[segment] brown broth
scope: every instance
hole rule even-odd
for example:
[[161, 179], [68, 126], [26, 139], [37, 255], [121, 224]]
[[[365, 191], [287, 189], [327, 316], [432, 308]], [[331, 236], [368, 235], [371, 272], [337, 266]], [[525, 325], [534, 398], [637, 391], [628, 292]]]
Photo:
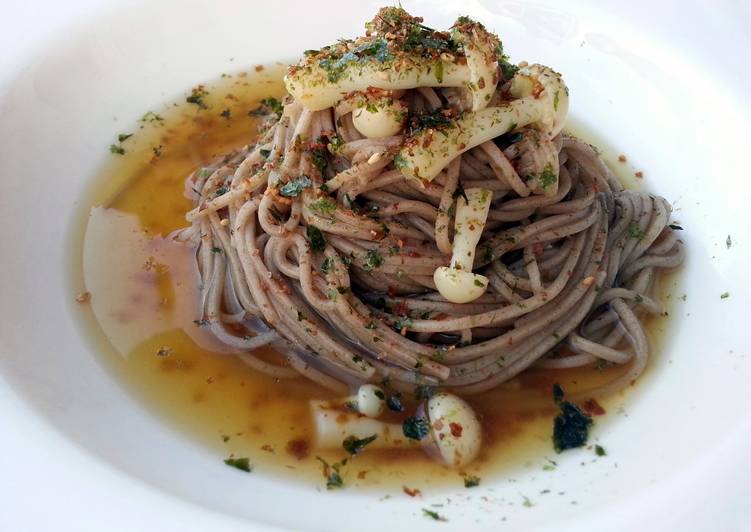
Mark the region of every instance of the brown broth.
[[[183, 194], [184, 178], [199, 165], [253, 140], [257, 120], [248, 114], [264, 97], [282, 95], [281, 68], [277, 66], [223, 77], [207, 87], [206, 110], [186, 102], [159, 112], [163, 120], [143, 122], [122, 145], [126, 155], [114, 155], [84, 202], [87, 207], [102, 206], [135, 216], [141, 227], [141, 243], [131, 250], [137, 263], [127, 279], [133, 284], [92, 293], [92, 305], [103, 302], [109, 316], [129, 339], [132, 347], [122, 354], [109, 343], [89, 306], [79, 306], [96, 348], [109, 368], [144, 405], [180, 430], [209, 447], [219, 460], [230, 456], [249, 457], [257, 472], [289, 476], [322, 486], [321, 465], [316, 456], [335, 462], [345, 457], [344, 451], [322, 452], [312, 449], [313, 431], [308, 404], [310, 399], [332, 398], [332, 393], [302, 378], [279, 381], [250, 369], [235, 357], [220, 354], [207, 333], [197, 324], [189, 302], [196, 301], [197, 281], [188, 252], [177, 250], [171, 240], [158, 237], [185, 226], [184, 214], [192, 206]], [[347, 485], [402, 489], [402, 485], [420, 489], [462, 485], [462, 475], [511, 476], [526, 468], [538, 470], [554, 455], [551, 441], [553, 409], [550, 391], [556, 381], [569, 392], [586, 389], [617, 377], [625, 368], [613, 367], [602, 369], [530, 370], [499, 389], [469, 399], [483, 422], [484, 444], [480, 458], [460, 473], [441, 466], [417, 450], [365, 451], [346, 466], [343, 476]], [[648, 328], [653, 354], [650, 367], [658, 360], [667, 321], [660, 317], [649, 320]], [[82, 265], [83, 241], [74, 246], [73, 273], [76, 287], [83, 287]], [[624, 394], [598, 399], [610, 414], [596, 418], [596, 423], [608, 423]], [[616, 163], [615, 151], [605, 149], [604, 157], [621, 177], [630, 172], [626, 164]], [[663, 302], [675, 285], [674, 275], [663, 276], [657, 291]], [[263, 357], [277, 359], [278, 355], [265, 348]], [[165, 323], [154, 333], [153, 322]], [[79, 239], [85, 222], [82, 216]], [[229, 109], [229, 118], [220, 114]]]

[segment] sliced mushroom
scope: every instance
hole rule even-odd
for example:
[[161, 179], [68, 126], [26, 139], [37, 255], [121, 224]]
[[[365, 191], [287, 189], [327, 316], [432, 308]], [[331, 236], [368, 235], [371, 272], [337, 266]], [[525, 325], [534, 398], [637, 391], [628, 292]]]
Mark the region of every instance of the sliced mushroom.
[[487, 290], [488, 280], [485, 276], [472, 272], [476, 248], [484, 228], [492, 199], [492, 192], [486, 189], [478, 188], [465, 189], [466, 198], [460, 195], [457, 199], [457, 203], [455, 219], [455, 231], [450, 266], [436, 268], [433, 278], [437, 289], [444, 298], [454, 303], [465, 303], [475, 300]]
[[482, 443], [482, 432], [480, 423], [474, 411], [468, 403], [455, 395], [444, 393], [437, 393], [428, 402], [427, 409], [432, 438], [444, 463], [457, 468], [465, 466], [472, 462], [479, 453]]
[[427, 426], [426, 435], [420, 440], [405, 436], [403, 425], [381, 421], [350, 412], [343, 412], [332, 407], [329, 401], [312, 401], [311, 406], [316, 432], [316, 446], [321, 449], [339, 449], [347, 438], [352, 437], [363, 439], [375, 437], [368, 445], [368, 449], [415, 448], [419, 446], [429, 455], [437, 457], [445, 464], [451, 467], [464, 467], [477, 457], [482, 443], [482, 433], [479, 421], [471, 406], [459, 397], [445, 393], [438, 393], [428, 400], [426, 411], [428, 418], [422, 418], [423, 427]]
[[533, 124], [549, 138], [555, 137], [563, 128], [568, 108], [568, 91], [559, 74], [543, 65], [532, 65], [519, 69], [512, 81], [512, 93], [520, 97], [501, 107], [490, 107], [464, 115], [438, 134], [430, 129], [419, 131], [398, 154], [399, 168], [406, 177], [430, 181], [456, 156], [494, 138], [529, 124]]
[[407, 106], [400, 100], [389, 97], [385, 97], [370, 101], [363, 105], [353, 110], [352, 118], [355, 128], [363, 135], [368, 138], [380, 138], [393, 136], [399, 133], [404, 126], [408, 110]]

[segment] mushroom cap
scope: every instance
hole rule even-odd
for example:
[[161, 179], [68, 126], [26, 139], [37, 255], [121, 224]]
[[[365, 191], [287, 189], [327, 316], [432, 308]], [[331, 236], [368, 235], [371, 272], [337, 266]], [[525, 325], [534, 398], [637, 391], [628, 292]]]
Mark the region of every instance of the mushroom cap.
[[451, 302], [460, 304], [470, 302], [478, 298], [485, 293], [488, 285], [488, 280], [485, 276], [468, 271], [447, 267], [439, 267], [434, 272], [433, 280], [440, 294], [446, 299]]
[[428, 401], [427, 410], [430, 427], [433, 439], [443, 461], [448, 465], [454, 467], [462, 467], [472, 462], [479, 452], [482, 442], [482, 432], [480, 423], [474, 411], [468, 403], [457, 396], [446, 393], [438, 393]]
[[381, 138], [395, 135], [402, 130], [407, 112], [407, 108], [405, 104], [397, 99], [385, 98], [381, 98], [372, 103], [355, 109], [352, 114], [353, 123], [356, 129], [363, 135], [368, 138]]
[[568, 111], [568, 90], [562, 79], [561, 75], [550, 68], [539, 64], [533, 64], [519, 69], [512, 80], [510, 91], [512, 95], [518, 98], [530, 96], [534, 93], [536, 86], [541, 86], [543, 90], [534, 97], [544, 102], [545, 106], [542, 119], [542, 123], [544, 124], [550, 138], [554, 137], [563, 129]]
[[371, 384], [364, 384], [359, 387], [357, 395], [357, 407], [359, 412], [367, 417], [376, 418], [382, 414], [385, 406], [384, 393], [379, 387]]

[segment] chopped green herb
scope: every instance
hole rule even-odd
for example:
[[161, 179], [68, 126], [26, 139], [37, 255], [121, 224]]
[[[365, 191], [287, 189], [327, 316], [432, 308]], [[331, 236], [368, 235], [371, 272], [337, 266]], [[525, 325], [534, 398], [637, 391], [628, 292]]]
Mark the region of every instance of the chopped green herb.
[[368, 250], [365, 255], [363, 259], [363, 271], [369, 272], [382, 266], [384, 262], [384, 258], [375, 250]]
[[464, 189], [461, 182], [459, 182], [458, 184], [457, 182], [457, 187], [452, 196], [453, 199], [457, 199], [460, 197], [462, 197], [468, 205], [469, 201], [468, 198]]
[[212, 247], [211, 250], [212, 253], [221, 253], [223, 252], [222, 248], [218, 247], [214, 246], [216, 247]]
[[193, 320], [193, 322], [196, 326], [200, 326], [199, 327], [208, 325], [210, 323], [208, 319], [202, 319], [200, 320]]
[[731, 248], [732, 244], [732, 240], [730, 235], [728, 235], [726, 241], [726, 246], [729, 250]]
[[312, 186], [312, 183], [309, 177], [305, 175], [302, 175], [296, 179], [289, 181], [279, 188], [279, 195], [286, 197], [297, 197], [304, 189]]
[[221, 437], [223, 442], [228, 442], [230, 440], [230, 436], [228, 435], [222, 435]]
[[229, 108], [225, 109], [220, 113], [220, 116], [228, 120], [231, 118], [231, 112]]
[[314, 166], [318, 169], [321, 175], [325, 175], [325, 173], [329, 163], [327, 155], [327, 150], [323, 146], [318, 148], [309, 149], [309, 153]]
[[442, 61], [438, 61], [435, 66], [434, 73], [435, 73], [435, 77], [437, 81], [439, 84], [443, 82], [444, 70], [443, 62]]
[[111, 144], [109, 148], [110, 152], [111, 153], [120, 155], [124, 155], [125, 154], [125, 150], [120, 146], [113, 144]]
[[437, 521], [441, 521], [444, 522], [449, 521], [445, 517], [432, 510], [431, 510], [424, 508], [422, 510], [424, 516], [429, 517]]
[[332, 215], [336, 210], [337, 205], [335, 201], [329, 197], [323, 197], [309, 204], [311, 209], [322, 214]]
[[726, 299], [730, 297], [730, 296], [729, 292], [725, 292], [720, 295], [721, 300], [722, 299]]
[[509, 62], [509, 56], [505, 54], [503, 50], [502, 43], [499, 42], [498, 46], [496, 48], [496, 57], [499, 65], [501, 69], [502, 76], [502, 80], [505, 81], [510, 80], [516, 73], [519, 69], [519, 67]]
[[683, 227], [677, 224], [673, 223], [671, 224], [670, 224], [667, 226], [674, 230], [683, 230]]
[[306, 229], [306, 233], [312, 249], [315, 251], [323, 251], [326, 246], [326, 241], [322, 233], [319, 229], [312, 225], [308, 225]]
[[640, 240], [645, 237], [645, 232], [638, 226], [637, 222], [633, 221], [629, 225], [627, 229], [627, 235], [632, 238], [636, 238], [636, 239]]
[[554, 172], [551, 164], [547, 164], [544, 168], [540, 176], [539, 181], [542, 188], [546, 190], [551, 186], [557, 182], [557, 177]]
[[266, 149], [260, 149], [259, 152], [261, 156], [265, 159], [270, 155], [271, 151], [272, 150]]
[[409, 165], [408, 164], [407, 160], [399, 153], [394, 157], [393, 162], [395, 168], [400, 170], [405, 168]]
[[600, 445], [595, 445], [595, 454], [598, 456], [606, 456], [607, 454], [605, 448]]
[[378, 435], [374, 434], [370, 436], [362, 439], [359, 439], [352, 435], [348, 436], [342, 443], [344, 450], [353, 456], [359, 454], [364, 448], [366, 446], [376, 440], [377, 436]]
[[329, 151], [333, 153], [339, 152], [344, 144], [343, 138], [337, 134], [329, 138], [328, 147]]
[[170, 355], [173, 349], [168, 346], [163, 346], [161, 347], [160, 347], [156, 354], [160, 357], [165, 357]]
[[191, 92], [191, 95], [186, 98], [186, 102], [197, 105], [199, 109], [207, 109], [208, 107], [204, 101], [204, 97], [208, 96], [208, 92], [202, 84], [198, 86], [193, 88]]
[[402, 427], [404, 436], [411, 439], [417, 440], [421, 440], [429, 434], [430, 428], [427, 419], [417, 416], [413, 416], [406, 419], [403, 423]]
[[414, 396], [418, 400], [422, 400], [429, 399], [435, 394], [435, 390], [432, 386], [426, 385], [420, 385], [415, 388]]
[[151, 111], [149, 111], [143, 115], [139, 121], [143, 123], [150, 122], [148, 123], [157, 122], [161, 122], [165, 119], [158, 114]]
[[224, 463], [229, 466], [233, 467], [246, 472], [251, 472], [253, 468], [250, 463], [249, 458], [245, 457], [239, 458], [233, 458], [231, 457], [224, 460]]
[[163, 146], [161, 145], [157, 146], [152, 148], [152, 152], [153, 152], [155, 157], [160, 157], [162, 154], [162, 150]]
[[324, 477], [326, 477], [326, 487], [330, 490], [343, 487], [344, 483], [340, 473], [340, 468], [348, 463], [346, 459], [330, 465], [322, 458], [316, 455], [316, 459], [322, 463], [323, 473]]
[[269, 97], [261, 100], [261, 105], [257, 108], [251, 111], [247, 114], [254, 116], [275, 115], [276, 120], [280, 119], [283, 113], [283, 105], [281, 101], [273, 97]]
[[347, 71], [349, 66], [360, 63], [363, 64], [374, 60], [378, 62], [384, 62], [389, 61], [393, 58], [388, 49], [388, 42], [382, 38], [378, 38], [359, 45], [355, 47], [338, 57], [333, 53], [321, 59], [318, 64], [327, 74], [328, 81], [333, 83], [341, 79]]
[[119, 134], [118, 137], [118, 142], [122, 143], [123, 142], [132, 136], [132, 134]]
[[568, 449], [584, 446], [587, 441], [589, 429], [593, 423], [592, 418], [581, 410], [579, 407], [567, 401], [563, 400], [564, 393], [561, 387], [556, 384], [553, 390], [553, 396], [561, 411], [554, 420], [553, 441], [556, 452], [561, 452]]
[[431, 129], [431, 130], [442, 131], [456, 127], [456, 123], [449, 113], [444, 109], [439, 109], [430, 113], [419, 115], [415, 115], [411, 117], [408, 126], [408, 135], [414, 135], [421, 131]]
[[320, 270], [321, 270], [321, 273], [326, 274], [330, 273], [333, 269], [335, 264], [334, 259], [330, 257], [326, 257], [322, 263]]
[[474, 279], [474, 285], [480, 287], [485, 287], [485, 283], [484, 285], [479, 279]]
[[404, 411], [404, 407], [401, 402], [399, 394], [394, 394], [389, 396], [387, 400], [387, 406], [391, 411], [400, 412]]
[[465, 488], [470, 488], [479, 486], [481, 479], [477, 476], [469, 475], [464, 477], [464, 484]]
[[556, 404], [560, 404], [560, 403], [563, 399], [564, 395], [564, 391], [560, 385], [556, 383], [553, 387], [553, 399]]
[[214, 196], [214, 197], [218, 197], [223, 195], [229, 192], [229, 188], [226, 186], [221, 186], [215, 191]]
[[559, 91], [556, 91], [554, 94], [553, 107], [554, 105], [554, 111], [556, 111], [558, 110], [559, 102]]

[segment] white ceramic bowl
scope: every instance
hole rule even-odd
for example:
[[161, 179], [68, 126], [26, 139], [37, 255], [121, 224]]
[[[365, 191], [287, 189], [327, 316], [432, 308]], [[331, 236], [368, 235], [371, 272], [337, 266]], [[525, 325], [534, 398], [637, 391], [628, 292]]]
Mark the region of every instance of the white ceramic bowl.
[[[554, 475], [520, 463], [512, 478], [494, 478], [472, 491], [449, 491], [420, 500], [349, 491], [332, 493], [256, 474], [239, 476], [208, 451], [167, 426], [124, 391], [91, 350], [70, 312], [76, 292], [66, 265], [83, 191], [107, 156], [108, 140], [148, 109], [173, 100], [194, 84], [255, 63], [295, 57], [302, 51], [356, 32], [376, 10], [377, 3], [221, 0], [28, 3], [11, 0], [0, 23], [0, 257], [0, 530], [259, 530], [276, 527], [294, 530], [474, 530], [494, 528], [569, 530], [702, 529], [738, 530], [751, 528], [747, 491], [751, 415], [745, 395], [751, 378], [750, 329], [746, 316], [751, 266], [750, 190], [748, 173], [749, 73], [741, 64], [751, 52], [743, 25], [749, 11], [732, 3], [687, 7], [680, 2], [568, 3], [564, 9], [551, 2], [417, 1], [404, 4], [436, 27], [446, 27], [458, 11], [472, 15], [500, 33], [512, 58], [547, 63], [564, 73], [571, 92], [571, 115], [645, 171], [647, 187], [673, 201], [690, 252], [676, 297], [685, 292], [687, 301], [675, 303], [671, 337], [646, 382], [629, 399], [624, 412], [599, 425], [595, 435], [607, 443], [611, 459], [590, 463], [574, 451], [561, 456]], [[450, 523], [434, 523], [421, 513], [436, 503]]]

